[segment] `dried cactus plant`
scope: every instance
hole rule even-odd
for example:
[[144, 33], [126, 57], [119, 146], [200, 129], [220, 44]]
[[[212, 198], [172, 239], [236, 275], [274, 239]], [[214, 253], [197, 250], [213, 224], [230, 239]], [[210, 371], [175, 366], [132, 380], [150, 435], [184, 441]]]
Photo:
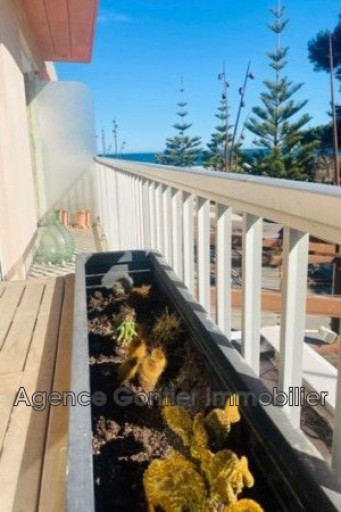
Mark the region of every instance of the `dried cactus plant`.
[[169, 313], [167, 308], [156, 320], [152, 330], [153, 337], [154, 337], [158, 344], [166, 345], [175, 341], [178, 339], [181, 332], [181, 325], [179, 317], [174, 313]]
[[127, 348], [127, 353], [129, 358], [135, 358], [141, 361], [146, 357], [147, 353], [147, 346], [146, 341], [142, 338], [134, 338], [130, 343]]
[[[163, 406], [163, 416], [167, 424], [181, 439], [184, 445], [189, 448], [190, 455], [199, 464], [201, 477], [206, 484], [208, 489], [203, 512], [238, 511], [262, 512], [262, 508], [255, 502], [251, 500], [243, 500], [239, 503], [238, 498], [244, 487], [253, 487], [254, 479], [248, 467], [248, 460], [243, 455], [240, 459], [233, 451], [226, 449], [213, 453], [209, 448], [209, 437], [206, 429], [207, 419], [203, 413], [197, 413], [192, 421], [191, 415], [181, 406], [167, 406]], [[237, 404], [237, 398], [235, 394], [226, 404], [224, 409], [215, 409], [211, 417], [213, 426], [218, 429], [220, 435], [223, 430], [230, 432], [231, 424], [239, 421], [240, 416]], [[166, 512], [181, 510], [177, 508], [166, 508]], [[230, 508], [236, 504], [236, 508]]]
[[128, 382], [132, 379], [134, 378], [138, 371], [141, 363], [140, 362], [136, 357], [132, 357], [134, 358], [130, 358], [119, 366], [118, 371], [118, 378], [119, 382]]
[[141, 385], [145, 392], [147, 393], [154, 390], [156, 384], [159, 378], [164, 370], [167, 363], [166, 356], [161, 348], [154, 348], [150, 355], [146, 356], [145, 358], [141, 363], [139, 370], [139, 376]]
[[249, 487], [253, 485], [253, 478], [247, 467], [246, 457], [239, 458], [229, 450], [224, 450], [212, 456], [209, 474], [204, 473], [200, 465], [201, 472], [199, 472], [194, 464], [178, 452], [172, 451], [164, 460], [153, 460], [144, 474], [143, 481], [149, 512], [154, 512], [160, 507], [166, 512], [181, 512], [185, 510], [191, 512], [263, 512], [261, 507], [252, 500], [244, 500], [238, 501], [238, 496], [245, 484]]
[[142, 285], [138, 287], [134, 287], [131, 293], [136, 295], [144, 299], [146, 299], [150, 296], [151, 286], [152, 285], [148, 285], [142, 284]]
[[189, 413], [181, 406], [177, 406], [165, 405], [163, 408], [163, 416], [167, 424], [172, 431], [180, 437], [185, 447], [190, 445], [192, 438], [193, 425], [193, 421]]
[[178, 452], [172, 451], [165, 460], [153, 460], [143, 475], [143, 481], [148, 507], [148, 512], [156, 512], [160, 506], [164, 512], [182, 512], [185, 510], [189, 512], [204, 512], [206, 500], [206, 488], [201, 476], [196, 470], [195, 466]]
[[118, 373], [118, 378], [120, 382], [128, 382], [135, 377], [139, 369], [142, 362], [147, 356], [147, 347], [146, 343], [144, 339], [136, 339], [131, 341], [127, 348], [128, 359], [123, 363], [119, 366]]
[[237, 502], [225, 508], [224, 512], [264, 512], [261, 506], [253, 500], [249, 499], [242, 499]]
[[200, 464], [202, 469], [209, 484], [210, 492], [210, 500], [212, 505], [221, 504], [229, 504], [237, 502], [238, 497], [244, 487], [252, 487], [254, 484], [254, 479], [248, 468], [248, 462], [246, 457], [239, 458], [235, 453], [230, 450], [222, 450], [213, 455], [209, 463]]
[[240, 415], [238, 407], [238, 398], [236, 395], [232, 395], [231, 397], [227, 399], [224, 409], [214, 408], [205, 418], [205, 425], [208, 431], [213, 434], [217, 441], [220, 446], [225, 442], [228, 435], [231, 429], [231, 425], [239, 421], [240, 419]]

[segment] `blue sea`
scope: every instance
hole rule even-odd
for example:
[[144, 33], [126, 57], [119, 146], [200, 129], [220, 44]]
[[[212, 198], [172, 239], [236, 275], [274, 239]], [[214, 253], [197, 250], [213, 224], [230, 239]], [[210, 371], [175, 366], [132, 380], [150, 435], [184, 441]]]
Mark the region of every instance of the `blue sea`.
[[143, 153], [126, 153], [117, 155], [117, 157], [113, 154], [107, 154], [106, 157], [109, 158], [115, 158], [132, 161], [150, 163], [156, 163], [156, 161], [155, 157], [157, 153], [157, 152], [147, 152]]
[[[115, 158], [132, 161], [138, 162], [142, 162], [156, 164], [156, 156], [159, 152], [142, 152], [140, 153], [128, 153], [118, 154], [117, 157], [113, 154], [107, 154], [106, 157], [109, 158]], [[258, 151], [264, 151], [257, 149], [250, 149], [252, 148], [243, 150], [251, 155]], [[196, 165], [203, 165], [200, 157]], [[98, 155], [101, 156], [103, 155]]]

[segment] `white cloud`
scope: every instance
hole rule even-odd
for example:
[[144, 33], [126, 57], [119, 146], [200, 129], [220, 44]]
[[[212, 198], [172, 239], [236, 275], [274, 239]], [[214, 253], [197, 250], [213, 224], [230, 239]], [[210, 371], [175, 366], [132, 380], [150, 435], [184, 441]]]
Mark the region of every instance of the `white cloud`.
[[119, 13], [106, 11], [108, 12], [102, 12], [99, 14], [97, 22], [101, 24], [116, 23], [128, 23], [132, 21], [130, 17], [126, 15]]

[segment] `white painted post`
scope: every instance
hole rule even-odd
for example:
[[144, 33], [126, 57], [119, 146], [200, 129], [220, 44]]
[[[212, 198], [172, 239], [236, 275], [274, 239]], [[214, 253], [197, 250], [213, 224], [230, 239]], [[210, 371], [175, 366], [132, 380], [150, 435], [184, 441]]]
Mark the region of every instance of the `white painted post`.
[[[298, 388], [302, 385], [304, 333], [306, 304], [309, 239], [309, 234], [284, 226], [283, 247], [282, 288], [282, 299], [280, 345], [279, 389], [287, 394], [290, 388]], [[290, 415], [290, 419], [296, 427], [300, 428], [300, 419], [301, 407], [288, 404], [282, 408]]]
[[142, 218], [143, 238], [143, 249], [151, 249], [152, 245], [151, 244], [151, 227], [150, 208], [149, 189], [150, 185], [149, 184], [149, 180], [145, 179], [142, 179], [142, 209], [141, 214]]
[[172, 221], [171, 198], [171, 188], [165, 185], [163, 188], [162, 198], [163, 216], [164, 245], [164, 256], [167, 262], [172, 266], [173, 262], [172, 239]]
[[183, 237], [183, 230], [182, 207], [182, 191], [177, 189], [172, 188], [172, 205], [171, 203], [172, 210], [172, 230], [173, 260], [173, 267], [176, 273], [181, 280], [183, 277], [183, 247], [182, 243]]
[[118, 221], [116, 213], [116, 207], [117, 201], [116, 188], [115, 171], [110, 169], [107, 173], [107, 180], [108, 204], [108, 208], [109, 224], [108, 228], [110, 243], [110, 248], [113, 250], [117, 250], [118, 246]]
[[123, 176], [121, 172], [117, 171], [116, 174], [116, 182], [117, 198], [116, 213], [118, 221], [119, 231], [119, 249], [121, 250], [125, 248], [125, 227], [124, 220], [121, 216], [122, 211], [121, 208], [121, 204], [123, 196]]
[[260, 347], [261, 307], [261, 282], [262, 260], [262, 218], [248, 213], [244, 213], [243, 218], [243, 234], [242, 257], [242, 287], [243, 299], [242, 322], [242, 354], [247, 363], [250, 365], [257, 375], [259, 375]]
[[210, 312], [210, 200], [198, 196], [198, 230], [197, 245], [198, 267], [198, 295], [199, 301], [209, 314]]
[[332, 453], [332, 467], [336, 474], [341, 478], [341, 372], [341, 350], [339, 350], [338, 361], [338, 375], [337, 380], [336, 403], [334, 417], [333, 442]]
[[194, 197], [192, 194], [184, 193], [183, 212], [183, 237], [184, 259], [183, 266], [184, 282], [188, 289], [195, 295], [194, 261]]
[[123, 214], [127, 232], [126, 234], [127, 238], [126, 248], [132, 249], [136, 243], [137, 235], [136, 224], [131, 221], [135, 218], [136, 202], [136, 194], [134, 184], [134, 177], [128, 174], [125, 174], [126, 189], [124, 205], [125, 205], [125, 210], [122, 211], [121, 215]]
[[232, 248], [232, 208], [217, 203], [217, 216], [216, 239], [216, 298], [217, 320], [218, 325], [229, 340], [231, 336], [232, 314], [231, 289], [231, 270]]
[[156, 188], [156, 213], [157, 235], [157, 248], [160, 253], [164, 256], [164, 229], [163, 218], [162, 195], [162, 184], [157, 183]]
[[137, 249], [140, 247], [140, 237], [139, 220], [138, 216], [139, 212], [138, 184], [138, 178], [132, 174], [130, 178], [132, 182], [133, 194], [133, 214], [129, 219], [130, 227], [131, 225], [131, 230], [134, 234], [134, 238], [131, 247]]
[[157, 247], [157, 220], [156, 197], [156, 185], [154, 181], [149, 181], [149, 203], [150, 219], [151, 241], [151, 249], [156, 251]]
[[136, 216], [134, 220], [132, 221], [136, 223], [138, 231], [137, 246], [137, 248], [142, 249], [144, 245], [143, 232], [143, 221], [144, 221], [142, 213], [142, 178], [138, 177], [136, 177], [136, 187], [137, 207]]

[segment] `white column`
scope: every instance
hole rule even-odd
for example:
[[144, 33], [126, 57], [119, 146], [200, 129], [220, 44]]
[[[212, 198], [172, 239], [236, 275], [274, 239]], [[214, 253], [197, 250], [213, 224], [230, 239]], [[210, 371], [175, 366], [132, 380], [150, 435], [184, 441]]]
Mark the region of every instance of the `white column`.
[[[306, 305], [309, 238], [308, 234], [285, 226], [283, 240], [282, 292], [281, 328], [280, 339], [280, 352], [279, 385], [280, 390], [288, 393], [290, 387], [300, 387], [302, 383], [303, 363], [303, 353], [305, 318]], [[301, 407], [287, 404], [284, 408], [296, 427], [300, 427], [300, 419]]]
[[157, 249], [164, 257], [164, 231], [163, 218], [162, 195], [162, 184], [158, 183], [156, 186], [156, 222], [157, 228], [156, 235], [157, 245]]
[[243, 300], [242, 323], [242, 354], [248, 364], [250, 365], [257, 375], [259, 375], [260, 343], [261, 309], [261, 282], [262, 260], [262, 218], [246, 213], [243, 216], [243, 235], [242, 258], [242, 284]]
[[108, 230], [109, 232], [110, 248], [113, 250], [117, 250], [119, 247], [118, 239], [119, 240], [118, 226], [117, 209], [117, 198], [115, 170], [108, 169], [107, 174], [107, 181], [106, 185], [108, 194], [108, 206], [109, 226]]
[[138, 232], [137, 243], [137, 248], [142, 249], [144, 248], [143, 228], [143, 224], [144, 220], [142, 212], [142, 178], [138, 177], [136, 177], [136, 186], [137, 208], [137, 212], [136, 216], [133, 220], [137, 227]]
[[104, 181], [103, 185], [104, 185], [103, 189], [104, 197], [103, 197], [105, 204], [104, 206], [105, 210], [105, 216], [104, 214], [105, 222], [105, 236], [106, 234], [109, 249], [112, 250], [113, 248], [112, 241], [111, 236], [112, 238], [112, 231], [111, 226], [112, 220], [110, 216], [110, 203], [109, 180], [109, 175], [110, 169], [106, 169], [104, 173]]
[[199, 301], [209, 314], [210, 310], [210, 201], [207, 199], [199, 197], [198, 200], [198, 231], [197, 244], [198, 266], [198, 295]]
[[341, 477], [341, 375], [340, 371], [341, 367], [341, 350], [339, 350], [338, 363], [338, 375], [337, 380], [336, 403], [334, 417], [333, 443], [332, 454], [332, 466], [337, 475]]
[[157, 220], [156, 197], [156, 185], [154, 181], [149, 181], [149, 201], [150, 221], [151, 243], [151, 249], [156, 251], [157, 247]]
[[217, 323], [220, 328], [229, 339], [231, 335], [232, 313], [231, 290], [231, 269], [232, 247], [232, 208], [218, 204], [217, 209], [216, 247], [216, 295]]
[[164, 256], [168, 263], [172, 266], [173, 262], [172, 239], [172, 220], [171, 197], [171, 188], [165, 185], [163, 188], [162, 198], [163, 216], [164, 245]]
[[182, 243], [183, 237], [183, 230], [182, 207], [182, 191], [174, 188], [172, 190], [172, 233], [173, 257], [173, 267], [176, 273], [181, 280], [183, 277], [183, 247]]
[[195, 296], [194, 262], [194, 197], [192, 194], [184, 193], [183, 212], [183, 238], [184, 260], [184, 265], [183, 269], [184, 277], [184, 283]]
[[151, 228], [150, 207], [150, 203], [149, 192], [150, 182], [146, 179], [142, 179], [142, 209], [141, 213], [142, 217], [143, 239], [143, 249], [151, 249], [152, 246], [151, 241]]

